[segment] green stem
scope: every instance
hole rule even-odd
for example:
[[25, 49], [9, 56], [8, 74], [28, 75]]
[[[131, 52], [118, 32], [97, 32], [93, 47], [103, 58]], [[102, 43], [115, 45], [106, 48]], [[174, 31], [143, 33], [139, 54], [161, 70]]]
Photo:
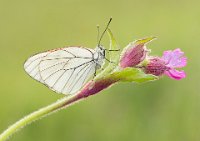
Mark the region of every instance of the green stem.
[[38, 110], [30, 114], [18, 121], [12, 125], [7, 129], [0, 135], [0, 141], [4, 141], [6, 140], [17, 131], [21, 129], [25, 126], [31, 123], [36, 120], [40, 119], [48, 115], [57, 111], [70, 105], [76, 101], [80, 100], [82, 98], [76, 95], [75, 96], [71, 96], [65, 97], [59, 100], [54, 103]]
[[[106, 88], [116, 81], [111, 81], [111, 82], [107, 84], [106, 82], [105, 86], [101, 86], [104, 85], [101, 81], [104, 82], [104, 80], [98, 79], [106, 75], [105, 74], [110, 72], [113, 68], [113, 65], [109, 65], [109, 66], [105, 68], [105, 70], [96, 77], [95, 76], [96, 83], [93, 83], [88, 82], [88, 86], [87, 83], [84, 88], [78, 93], [76, 95], [65, 97], [55, 102], [50, 105], [40, 109], [26, 116], [12, 125], [1, 134], [0, 135], [0, 141], [4, 141], [6, 140], [17, 131], [21, 129], [32, 122], [42, 118], [55, 112], [61, 109], [65, 108], [75, 102], [81, 100], [81, 99], [97, 93], [98, 92]], [[93, 84], [96, 84], [97, 84], [97, 91], [95, 85], [93, 87]], [[108, 79], [109, 81], [109, 76]], [[95, 81], [90, 81], [93, 82]], [[101, 82], [101, 85], [98, 84], [100, 84]], [[92, 85], [92, 88], [91, 86]]]

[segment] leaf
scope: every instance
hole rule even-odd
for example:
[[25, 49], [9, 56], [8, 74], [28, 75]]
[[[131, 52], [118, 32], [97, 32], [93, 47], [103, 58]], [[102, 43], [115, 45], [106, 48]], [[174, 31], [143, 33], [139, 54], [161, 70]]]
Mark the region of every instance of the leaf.
[[112, 51], [108, 51], [110, 56], [110, 61], [115, 62], [117, 64], [119, 61], [120, 52], [119, 54], [120, 48], [115, 39], [110, 29], [107, 30], [110, 40], [110, 46], [109, 50], [114, 50]]
[[145, 74], [142, 70], [135, 68], [126, 68], [120, 71], [117, 71], [111, 74], [109, 77], [113, 79], [119, 80], [119, 82], [135, 82], [140, 83], [156, 80], [158, 79], [158, 77], [150, 74]]
[[148, 37], [146, 38], [140, 39], [135, 41], [134, 43], [137, 44], [146, 44], [155, 39], [157, 38], [155, 37]]

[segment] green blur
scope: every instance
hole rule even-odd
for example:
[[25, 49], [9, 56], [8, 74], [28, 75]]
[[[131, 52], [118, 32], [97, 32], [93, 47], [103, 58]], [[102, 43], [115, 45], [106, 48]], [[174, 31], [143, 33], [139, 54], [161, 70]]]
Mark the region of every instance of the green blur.
[[[28, 114], [59, 99], [63, 95], [56, 94], [41, 84], [29, 77], [23, 69], [23, 63], [29, 56], [42, 51], [72, 45], [83, 46], [93, 48], [96, 46], [97, 30], [95, 25], [99, 24], [102, 32], [111, 15], [113, 19], [110, 27], [114, 35], [121, 47], [125, 47], [131, 41], [145, 37], [154, 36], [159, 38], [148, 44], [152, 55], [162, 55], [163, 50], [171, 50], [176, 48], [180, 48], [185, 52], [188, 59], [188, 66], [184, 68], [188, 77], [180, 81], [176, 81], [166, 77], [154, 82], [149, 82], [144, 84], [120, 83], [65, 110], [59, 112], [32, 124], [28, 126], [12, 137], [9, 141], [200, 141], [200, 84], [199, 80], [200, 76], [200, 49], [199, 45], [200, 35], [200, 0], [123, 0], [59, 0], [55, 1], [51, 0], [18, 0], [14, 1], [4, 0], [0, 0], [0, 85], [0, 132], [19, 119]], [[109, 46], [107, 34], [105, 35], [103, 42], [105, 46]]]

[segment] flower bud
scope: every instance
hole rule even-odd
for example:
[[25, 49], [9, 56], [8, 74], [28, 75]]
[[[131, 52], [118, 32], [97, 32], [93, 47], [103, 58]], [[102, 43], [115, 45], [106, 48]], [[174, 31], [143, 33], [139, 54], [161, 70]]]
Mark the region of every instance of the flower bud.
[[151, 38], [147, 38], [135, 41], [136, 42], [131, 43], [126, 47], [122, 53], [120, 60], [120, 67], [124, 68], [129, 67], [133, 67], [138, 65], [139, 64], [146, 58], [148, 50], [146, 48], [145, 44], [149, 42], [155, 38], [156, 37], [149, 37]]
[[164, 74], [165, 72], [165, 71], [169, 70], [169, 67], [167, 67], [165, 61], [164, 62], [161, 58], [157, 57], [153, 57], [155, 58], [150, 58], [149, 61], [150, 62], [145, 65], [147, 66], [144, 66], [144, 71], [148, 74], [152, 74], [158, 76], [160, 76]]

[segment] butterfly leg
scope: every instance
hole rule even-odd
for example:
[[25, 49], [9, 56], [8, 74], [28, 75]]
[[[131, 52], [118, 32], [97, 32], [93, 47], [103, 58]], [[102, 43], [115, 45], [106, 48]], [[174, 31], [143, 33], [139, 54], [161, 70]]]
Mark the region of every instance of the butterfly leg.
[[101, 64], [100, 66], [97, 62], [96, 64], [95, 69], [94, 78], [96, 76], [98, 68], [99, 69], [101, 69]]
[[110, 63], [117, 65], [115, 62], [109, 60], [109, 59], [106, 58], [104, 59]]
[[[114, 50], [110, 49], [104, 49], [109, 52], [107, 53], [111, 52], [118, 51], [120, 51], [120, 49], [112, 49]], [[110, 61], [110, 60], [106, 58], [104, 59], [110, 63], [117, 65], [116, 62]]]
[[105, 49], [108, 51], [120, 51], [120, 49], [113, 50], [107, 49], [109, 50]]

